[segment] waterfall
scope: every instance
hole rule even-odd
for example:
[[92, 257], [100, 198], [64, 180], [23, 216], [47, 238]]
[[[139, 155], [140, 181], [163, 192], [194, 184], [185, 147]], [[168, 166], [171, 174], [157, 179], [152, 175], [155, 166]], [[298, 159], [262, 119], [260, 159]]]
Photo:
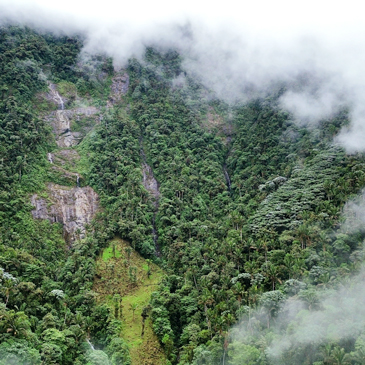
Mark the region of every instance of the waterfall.
[[77, 182], [77, 187], [80, 187], [79, 179], [79, 175], [77, 173], [76, 184]]
[[54, 95], [59, 101], [60, 110], [64, 110], [64, 104], [63, 100], [57, 91], [58, 90], [53, 90]]
[[50, 83], [49, 84], [49, 88], [54, 99], [55, 99], [59, 101], [59, 108], [60, 110], [64, 110], [64, 104], [63, 100], [55, 88], [55, 85]]
[[48, 153], [48, 161], [52, 164], [53, 164], [53, 160], [52, 155], [51, 153]]
[[64, 104], [63, 100], [57, 91], [56, 94], [58, 96], [60, 103], [60, 109], [63, 110], [64, 110]]
[[93, 345], [90, 341], [91, 340], [87, 339], [86, 340], [92, 350], [95, 351], [95, 349]]
[[226, 167], [226, 165], [224, 165], [223, 168], [224, 174], [226, 179], [228, 190], [231, 191], [231, 183]]

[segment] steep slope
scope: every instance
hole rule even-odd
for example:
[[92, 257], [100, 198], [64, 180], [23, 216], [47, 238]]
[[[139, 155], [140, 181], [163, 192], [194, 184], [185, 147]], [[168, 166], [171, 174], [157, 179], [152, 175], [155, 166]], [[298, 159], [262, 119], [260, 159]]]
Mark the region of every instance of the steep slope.
[[80, 116], [89, 118], [86, 122], [89, 131], [95, 123], [94, 114], [100, 114], [95, 107], [72, 110], [65, 109], [65, 102], [63, 97], [58, 93], [56, 84], [49, 84], [49, 93], [44, 96], [55, 103], [59, 108], [56, 112], [51, 114], [56, 116], [55, 120], [51, 119], [49, 115], [45, 118], [53, 127], [53, 131], [56, 142], [59, 149], [47, 154], [48, 161], [52, 166], [48, 166], [57, 173], [61, 175], [63, 179], [68, 181], [71, 186], [64, 186], [52, 183], [47, 184], [47, 189], [42, 193], [47, 197], [41, 197], [35, 193], [31, 198], [31, 202], [35, 209], [31, 212], [34, 218], [39, 219], [47, 219], [52, 223], [61, 223], [63, 227], [63, 237], [68, 244], [72, 244], [77, 239], [79, 240], [85, 238], [86, 225], [90, 224], [98, 209], [98, 203], [99, 197], [90, 186], [80, 187], [80, 174], [73, 169], [73, 171], [68, 171], [64, 168], [65, 160], [54, 156], [64, 156], [68, 162], [75, 166], [79, 157], [75, 150], [61, 148], [76, 146], [82, 138], [82, 134], [73, 132], [71, 128], [71, 117]]
[[97, 270], [94, 285], [95, 292], [99, 294], [99, 302], [108, 303], [114, 310], [116, 318], [120, 318], [123, 323], [121, 335], [130, 348], [131, 360], [132, 365], [136, 364], [164, 365], [166, 362], [161, 346], [156, 336], [152, 330], [152, 325], [150, 317], [150, 306], [149, 304], [151, 295], [157, 288], [161, 280], [163, 273], [161, 269], [150, 261], [142, 258], [139, 254], [134, 251], [126, 241], [119, 239], [113, 239], [108, 247], [103, 251], [96, 264]]
[[98, 195], [89, 187], [77, 187], [73, 188], [50, 183], [52, 184], [48, 184], [46, 192], [48, 198], [39, 197], [37, 193], [31, 197], [31, 203], [35, 208], [32, 212], [33, 217], [37, 219], [47, 219], [52, 223], [61, 223], [63, 227], [63, 236], [66, 242], [71, 243], [77, 239], [81, 239], [85, 238], [85, 229], [86, 225], [90, 224], [98, 209]]
[[[248, 306], [255, 307], [261, 302], [271, 321], [275, 322], [275, 313], [270, 314], [271, 307], [285, 295], [286, 282], [294, 277], [305, 282], [309, 287], [324, 283], [329, 272], [339, 279], [342, 274], [340, 267], [351, 267], [350, 252], [356, 252], [361, 245], [361, 235], [357, 242], [347, 246], [350, 251], [339, 250], [333, 231], [337, 228], [341, 208], [351, 194], [357, 193], [365, 182], [363, 173], [353, 173], [362, 169], [364, 156], [347, 156], [342, 149], [331, 147], [332, 134], [347, 122], [346, 111], [322, 123], [317, 129], [311, 130], [298, 126], [287, 112], [279, 109], [277, 102], [280, 92], [235, 109], [232, 122], [229, 115], [233, 111], [217, 100], [207, 105], [203, 100], [204, 90], [187, 77], [185, 87], [179, 90], [171, 88], [172, 81], [180, 72], [178, 55], [172, 52], [160, 53], [148, 48], [144, 65], [130, 62], [132, 115], [141, 128], [147, 158], [159, 183], [161, 195], [156, 224], [160, 244], [167, 260], [167, 275], [152, 302], [154, 329], [163, 343], [169, 360], [180, 364], [217, 363], [234, 360], [234, 350], [229, 354], [229, 328], [240, 318], [245, 318]], [[214, 109], [226, 127], [207, 125], [206, 119], [210, 112]], [[263, 348], [255, 341], [258, 355], [257, 363], [268, 361]], [[265, 314], [257, 326], [268, 326]], [[354, 348], [355, 338], [348, 347], [348, 351]]]
[[[0, 168], [0, 319], [0, 362], [6, 364], [12, 363], [33, 364], [49, 363], [84, 364], [114, 357], [128, 361], [128, 348], [120, 338], [119, 322], [112, 320], [109, 307], [97, 304], [92, 289], [96, 253], [103, 241], [97, 241], [87, 228], [99, 207], [97, 195], [90, 187], [86, 187], [84, 178], [79, 172], [80, 160], [76, 151], [63, 146], [76, 144], [99, 120], [99, 109], [89, 103], [94, 101], [85, 89], [100, 101], [108, 82], [108, 74], [104, 72], [104, 79], [97, 81], [84, 72], [79, 62], [76, 66], [76, 60], [81, 44], [78, 39], [40, 35], [30, 29], [10, 26], [0, 28], [0, 83], [2, 91], [0, 95], [0, 158], [2, 162]], [[102, 59], [94, 69], [110, 71], [107, 60]], [[91, 340], [98, 350], [93, 350], [85, 340]], [[100, 348], [109, 351], [107, 355]]]
[[[333, 136], [349, 121], [346, 109], [315, 127], [307, 129], [279, 106], [284, 86], [271, 90], [271, 94], [242, 105], [226, 105], [183, 69], [183, 56], [173, 50], [159, 51], [148, 46], [143, 60], [130, 59], [126, 70], [114, 72], [111, 60], [101, 56], [87, 56], [77, 59], [82, 44], [79, 39], [37, 34], [30, 29], [0, 28], [0, 189], [0, 355], [8, 362], [25, 362], [31, 357], [33, 363], [90, 364], [168, 363], [175, 364], [324, 364], [341, 360], [352, 365], [363, 363], [365, 329], [360, 320], [353, 334], [345, 337], [329, 332], [313, 343], [298, 344], [287, 341], [278, 358], [273, 357], [270, 348], [278, 339], [298, 333], [303, 319], [315, 317], [327, 305], [320, 297], [328, 297], [347, 280], [351, 284], [351, 273], [361, 272], [364, 233], [361, 229], [340, 231], [341, 213], [346, 202], [365, 186], [364, 159], [363, 154], [349, 155], [333, 144]], [[244, 336], [234, 336], [230, 328], [241, 321]], [[292, 318], [291, 303], [299, 304], [301, 311]]]

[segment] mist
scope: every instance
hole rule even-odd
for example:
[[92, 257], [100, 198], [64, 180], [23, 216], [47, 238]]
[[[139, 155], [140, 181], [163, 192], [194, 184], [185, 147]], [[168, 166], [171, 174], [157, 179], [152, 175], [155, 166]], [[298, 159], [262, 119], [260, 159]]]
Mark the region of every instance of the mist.
[[[320, 346], [327, 344], [336, 344], [354, 340], [365, 331], [365, 291], [363, 285], [365, 277], [365, 268], [362, 268], [359, 274], [340, 284], [337, 290], [323, 290], [317, 289], [311, 292], [311, 299], [315, 298], [314, 308], [308, 309], [308, 301], [297, 297], [286, 300], [281, 306], [281, 312], [272, 324], [269, 333], [266, 326], [268, 313], [262, 307], [250, 313], [250, 319], [246, 318], [237, 326], [231, 330], [232, 352], [236, 346], [238, 351], [242, 351], [242, 344], [250, 344], [253, 338], [259, 339], [263, 342], [268, 342], [265, 352], [270, 364], [280, 364], [305, 363], [305, 358], [300, 354], [308, 356], [309, 352], [316, 352]], [[233, 360], [229, 364], [235, 365], [240, 363]], [[312, 362], [321, 360], [312, 358]]]
[[[231, 335], [232, 351], [242, 351], [242, 345], [250, 344], [253, 338], [259, 339], [266, 344], [265, 352], [270, 364], [283, 364], [304, 363], [306, 360], [303, 355], [314, 354], [321, 346], [353, 342], [361, 335], [365, 336], [365, 289], [364, 285], [365, 277], [365, 249], [364, 243], [354, 252], [350, 258], [357, 270], [355, 275], [344, 275], [335, 284], [311, 286], [304, 282], [292, 281], [285, 282], [282, 289], [287, 295], [287, 299], [280, 297], [268, 305], [261, 302], [258, 308], [250, 310], [239, 324], [231, 328]], [[341, 226], [335, 235], [335, 239], [342, 240], [345, 234], [353, 234], [364, 232], [365, 216], [365, 189], [360, 194], [346, 203], [343, 209]], [[270, 331], [267, 324], [273, 308], [275, 308], [276, 316], [270, 320]], [[239, 363], [233, 360], [230, 364], [235, 365]], [[320, 361], [317, 357], [311, 361]]]
[[[116, 69], [124, 67], [130, 57], [142, 58], [146, 45], [153, 45], [162, 49], [176, 48], [183, 56], [183, 68], [216, 94], [220, 98], [231, 104], [246, 102], [258, 96], [265, 96], [280, 85], [284, 85], [285, 91], [280, 98], [280, 105], [292, 113], [297, 123], [310, 126], [333, 116], [342, 108], [349, 108], [351, 121], [349, 126], [343, 128], [335, 140], [350, 153], [365, 152], [365, 24], [357, 0], [340, 4], [328, 1], [244, 1], [204, 2], [191, 0], [173, 4], [166, 1], [118, 2], [105, 0], [96, 4], [90, 1], [3, 0], [0, 4], [0, 25], [15, 24], [29, 25], [40, 31], [49, 31], [59, 35], [81, 35], [84, 39], [84, 54], [104, 53], [112, 58]], [[361, 268], [358, 273], [332, 290], [316, 290], [317, 301], [315, 310], [308, 309], [308, 302], [295, 296], [283, 302], [273, 330], [275, 335], [267, 349], [267, 355], [275, 363], [281, 364], [283, 354], [292, 348], [310, 345], [320, 346], [325, 340], [337, 342], [355, 337], [365, 330], [365, 269]], [[344, 209], [345, 219], [343, 232], [361, 228], [365, 222], [365, 199], [363, 193], [359, 200], [347, 203]], [[232, 340], [244, 343], [249, 335], [264, 336], [266, 331], [250, 327], [254, 320], [266, 322], [262, 308], [250, 314], [250, 320], [242, 323], [232, 330]], [[177, 78], [175, 84], [184, 84], [184, 78]], [[290, 323], [290, 331], [285, 330]]]
[[335, 114], [340, 108], [351, 107], [351, 125], [340, 133], [336, 141], [350, 152], [365, 151], [365, 125], [363, 101], [365, 94], [365, 27], [355, 1], [348, 1], [345, 6], [327, 1], [318, 2], [312, 1], [301, 2], [279, 1], [237, 2], [231, 0], [217, 4], [210, 2], [192, 1], [180, 2], [171, 7], [171, 3], [162, 0], [154, 2], [125, 2], [117, 4], [108, 0], [96, 4], [84, 1], [74, 1], [50, 2], [43, 0], [24, 1], [20, 0], [3, 0], [0, 5], [0, 24], [15, 23], [26, 24], [44, 31], [51, 31], [57, 34], [82, 34], [85, 38], [84, 52], [95, 53], [105, 53], [113, 58], [116, 67], [123, 67], [131, 56], [141, 58], [146, 45], [154, 45], [164, 49], [177, 48], [184, 56], [184, 68], [220, 97], [230, 103], [246, 101], [254, 97], [267, 95], [275, 84], [285, 83], [287, 92], [281, 97], [281, 105], [295, 115], [298, 123], [310, 125]]
[[[317, 347], [326, 343], [338, 343], [345, 340], [352, 339], [356, 339], [365, 329], [365, 309], [364, 305], [365, 295], [363, 284], [365, 277], [365, 269], [362, 269], [360, 273], [352, 278], [349, 282], [343, 284], [335, 291], [324, 292], [318, 291], [319, 301], [317, 305], [319, 309], [309, 312], [304, 309], [308, 306], [301, 302], [292, 302], [288, 301], [285, 306], [283, 312], [292, 314], [284, 320], [292, 319], [291, 328], [282, 338], [275, 339], [271, 344], [267, 351], [269, 358], [278, 361], [284, 352], [292, 348], [302, 348], [309, 345]], [[279, 317], [279, 321], [283, 319]]]

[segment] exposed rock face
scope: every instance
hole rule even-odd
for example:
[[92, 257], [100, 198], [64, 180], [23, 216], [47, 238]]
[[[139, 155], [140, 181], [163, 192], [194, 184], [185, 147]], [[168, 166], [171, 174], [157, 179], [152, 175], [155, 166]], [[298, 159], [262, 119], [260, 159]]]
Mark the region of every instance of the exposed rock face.
[[155, 254], [157, 257], [161, 257], [161, 251], [157, 241], [158, 240], [158, 236], [156, 228], [156, 221], [155, 223], [156, 216], [159, 206], [160, 192], [158, 183], [154, 176], [152, 169], [146, 162], [145, 155], [141, 147], [141, 153], [144, 159], [144, 163], [142, 163], [143, 183], [144, 186], [149, 193], [152, 198], [152, 202], [155, 208], [152, 220], [152, 237], [154, 242], [155, 248]]
[[77, 145], [79, 142], [80, 137], [79, 133], [72, 133], [71, 130], [70, 120], [67, 114], [67, 111], [61, 110], [57, 110], [55, 115], [56, 117], [52, 123], [54, 133], [56, 137], [56, 142], [59, 147], [69, 147]]
[[156, 221], [155, 223], [156, 216], [159, 206], [160, 193], [159, 189], [159, 185], [157, 181], [154, 176], [152, 168], [147, 163], [146, 158], [143, 147], [142, 138], [140, 138], [140, 145], [141, 149], [140, 150], [141, 156], [143, 160], [142, 166], [143, 180], [143, 184], [146, 189], [149, 193], [152, 199], [152, 202], [155, 208], [154, 213], [152, 219], [152, 237], [154, 242], [155, 248], [155, 254], [157, 257], [161, 257], [161, 252], [160, 248], [158, 244], [158, 236], [156, 228]]
[[51, 154], [54, 163], [61, 166], [70, 165], [71, 167], [75, 167], [77, 162], [80, 158], [79, 154], [75, 150], [71, 149], [63, 149], [56, 151], [52, 154]]
[[61, 96], [57, 90], [57, 86], [49, 82], [49, 92], [44, 96], [49, 100], [58, 106], [58, 110], [49, 114], [48, 116], [45, 116], [46, 120], [50, 123], [53, 128], [53, 133], [55, 134], [56, 142], [59, 147], [71, 147], [77, 145], [81, 140], [92, 128], [99, 119], [99, 110], [95, 107], [91, 106], [75, 108], [66, 110], [65, 106], [68, 101], [67, 99]]
[[48, 199], [40, 197], [36, 194], [32, 196], [31, 203], [35, 208], [32, 212], [33, 217], [37, 219], [47, 219], [53, 223], [58, 222], [63, 224], [64, 238], [70, 244], [78, 238], [84, 238], [85, 234], [85, 226], [91, 222], [98, 208], [98, 196], [91, 187], [76, 187], [72, 188], [51, 183], [47, 187]]
[[154, 199], [155, 204], [158, 204], [158, 202], [160, 195], [158, 184], [158, 183], [153, 174], [153, 172], [151, 168], [148, 164], [144, 163], [142, 165], [143, 180], [143, 184], [146, 189]]
[[122, 96], [126, 94], [128, 90], [129, 84], [129, 75], [126, 73], [122, 73], [124, 74], [119, 74], [114, 77], [113, 77], [112, 81], [111, 90], [111, 94], [109, 98], [109, 102], [109, 106], [111, 106], [110, 104], [113, 104], [121, 100]]
[[62, 180], [67, 180], [67, 184], [76, 184], [77, 186], [77, 183], [80, 179], [80, 175], [77, 173], [69, 171], [57, 165], [50, 166], [59, 176]]
[[[58, 110], [50, 114], [47, 119], [51, 124], [53, 128], [53, 133], [55, 134], [56, 142], [59, 147], [71, 147], [76, 145], [80, 142], [83, 137], [92, 127], [96, 123], [97, 115], [99, 112], [97, 108], [93, 107], [89, 107], [85, 108], [78, 108], [70, 110]], [[80, 119], [80, 118], [86, 118], [90, 119], [88, 124], [83, 127], [81, 131], [72, 131], [71, 125], [73, 120], [77, 123]]]
[[111, 89], [113, 94], [115, 95], [126, 94], [128, 90], [129, 84], [129, 76], [127, 73], [123, 73], [123, 74], [115, 76], [112, 81], [112, 84]]
[[89, 117], [91, 116], [95, 116], [95, 114], [99, 113], [99, 111], [96, 107], [90, 106], [88, 107], [82, 107], [69, 110], [67, 111], [71, 114], [70, 117], [74, 117], [78, 118], [81, 116], [85, 116]]
[[47, 99], [52, 101], [53, 102], [57, 105], [58, 105], [58, 108], [62, 110], [64, 109], [65, 99], [62, 98], [59, 94], [57, 90], [57, 88], [55, 84], [49, 83], [48, 85], [49, 89], [49, 93], [45, 95]]
[[[90, 223], [94, 216], [98, 208], [98, 196], [91, 187], [79, 187], [81, 177], [78, 173], [67, 170], [69, 168], [74, 170], [80, 157], [76, 151], [72, 149], [60, 149], [52, 153], [48, 153], [47, 158], [51, 165], [50, 167], [61, 179], [61, 181], [66, 180], [65, 184], [75, 184], [75, 187], [63, 186], [52, 183], [48, 184], [46, 192], [47, 197], [45, 198], [36, 194], [31, 197], [31, 202], [35, 209], [32, 212], [33, 218], [38, 219], [47, 219], [53, 223], [57, 222], [63, 224], [63, 231], [65, 240], [70, 244], [78, 238], [84, 238], [86, 225]], [[57, 90], [56, 85], [49, 83], [49, 91], [46, 95], [47, 99], [58, 105], [58, 109], [44, 118], [52, 125], [57, 145], [62, 148], [68, 148], [77, 145], [83, 137], [95, 124], [99, 119], [99, 110], [94, 107], [83, 107], [65, 110], [66, 98], [61, 97]]]

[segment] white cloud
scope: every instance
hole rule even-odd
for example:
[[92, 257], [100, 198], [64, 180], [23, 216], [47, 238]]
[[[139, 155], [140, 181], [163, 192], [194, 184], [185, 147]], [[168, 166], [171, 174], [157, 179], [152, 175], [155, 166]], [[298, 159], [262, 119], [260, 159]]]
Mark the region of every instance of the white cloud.
[[[15, 20], [48, 30], [68, 33], [81, 32], [86, 35], [86, 50], [90, 52], [105, 52], [114, 57], [116, 64], [121, 65], [132, 55], [141, 56], [145, 44], [156, 43], [169, 47], [178, 47], [185, 56], [184, 67], [193, 72], [209, 87], [227, 100], [246, 99], [252, 96], [252, 92], [265, 92], [273, 82], [283, 81], [291, 84], [290, 90], [282, 99], [282, 104], [304, 121], [312, 123], [333, 113], [341, 106], [349, 104], [352, 108], [352, 123], [350, 129], [342, 132], [337, 140], [352, 152], [365, 149], [365, 130], [364, 111], [362, 106], [365, 95], [365, 27], [358, 1], [339, 2], [314, 0], [302, 1], [277, 0], [243, 1], [228, 0], [219, 2], [192, 0], [175, 3], [164, 0], [138, 2], [106, 0], [100, 2], [69, 0], [54, 2], [43, 0], [2, 0], [0, 4], [0, 21], [6, 19]], [[189, 36], [182, 30], [187, 28], [191, 31]]]

